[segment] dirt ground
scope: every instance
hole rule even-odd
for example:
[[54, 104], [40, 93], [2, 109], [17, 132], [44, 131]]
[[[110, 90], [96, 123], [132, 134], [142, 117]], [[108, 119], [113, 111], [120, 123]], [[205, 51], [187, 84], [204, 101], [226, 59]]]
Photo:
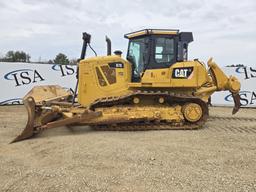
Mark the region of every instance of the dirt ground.
[[210, 108], [211, 117], [203, 129], [190, 131], [152, 131], [130, 132], [106, 132], [94, 131], [87, 127], [78, 127], [71, 129], [63, 127], [45, 131], [35, 138], [12, 144], [8, 144], [25, 125], [27, 116], [24, 106], [0, 107], [0, 191], [119, 191], [221, 191], [256, 191], [256, 109], [241, 109], [235, 116], [231, 116], [231, 108]]

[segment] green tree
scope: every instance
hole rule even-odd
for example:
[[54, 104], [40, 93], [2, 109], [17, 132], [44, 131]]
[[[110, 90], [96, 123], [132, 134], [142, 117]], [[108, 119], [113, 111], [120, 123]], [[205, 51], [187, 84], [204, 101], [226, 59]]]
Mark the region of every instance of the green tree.
[[67, 56], [65, 54], [61, 53], [60, 53], [57, 55], [56, 56], [54, 60], [54, 63], [59, 64], [69, 64], [69, 60]]
[[28, 54], [23, 51], [8, 51], [5, 56], [6, 57], [1, 58], [1, 61], [10, 62], [30, 62], [30, 58], [31, 58], [29, 54]]
[[48, 60], [47, 64], [48, 63], [49, 64], [53, 64], [54, 62], [52, 60]]

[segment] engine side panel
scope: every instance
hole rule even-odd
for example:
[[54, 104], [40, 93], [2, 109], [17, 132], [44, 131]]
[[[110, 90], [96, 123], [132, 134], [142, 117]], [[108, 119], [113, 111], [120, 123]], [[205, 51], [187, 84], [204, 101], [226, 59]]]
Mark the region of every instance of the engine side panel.
[[130, 87], [164, 87], [173, 89], [174, 88], [197, 88], [201, 87], [205, 83], [210, 81], [207, 70], [206, 69], [202, 64], [197, 61], [189, 61], [185, 62], [178, 62], [173, 65], [169, 68], [159, 69], [152, 69], [146, 70], [142, 78], [140, 83], [129, 83]]
[[78, 97], [78, 101], [82, 106], [87, 106], [91, 103], [97, 99], [107, 97], [123, 95], [129, 93], [128, 86], [128, 82], [131, 82], [131, 68], [130, 63], [118, 56], [105, 56], [103, 57], [91, 58], [80, 61], [79, 66], [79, 76]]

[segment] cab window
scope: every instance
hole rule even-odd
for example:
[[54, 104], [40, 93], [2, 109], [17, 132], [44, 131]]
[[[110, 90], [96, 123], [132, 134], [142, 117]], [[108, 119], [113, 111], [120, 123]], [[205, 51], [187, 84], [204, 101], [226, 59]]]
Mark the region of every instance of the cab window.
[[154, 57], [156, 62], [159, 63], [170, 63], [175, 59], [174, 50], [174, 39], [172, 38], [159, 37], [161, 38], [156, 38], [155, 43], [155, 57]]

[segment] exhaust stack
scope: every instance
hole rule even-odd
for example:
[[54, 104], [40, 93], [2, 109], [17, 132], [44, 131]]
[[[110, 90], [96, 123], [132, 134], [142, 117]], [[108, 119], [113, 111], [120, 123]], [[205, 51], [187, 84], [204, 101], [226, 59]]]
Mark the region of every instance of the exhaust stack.
[[[84, 59], [86, 54], [86, 50], [89, 43], [90, 45], [91, 35], [89, 33], [83, 32], [82, 36], [83, 42], [83, 44], [81, 54], [80, 59], [79, 61]], [[77, 69], [76, 76], [77, 80], [76, 85], [74, 92], [72, 101], [72, 105], [74, 105], [76, 96], [77, 96], [77, 92], [79, 79], [79, 65], [77, 65]]]
[[107, 55], [111, 55], [111, 42], [110, 37], [109, 39], [106, 35], [107, 49]]
[[82, 37], [83, 41], [82, 51], [81, 52], [80, 60], [84, 59], [85, 57], [87, 46], [89, 43], [90, 45], [91, 35], [85, 32], [84, 32]]

